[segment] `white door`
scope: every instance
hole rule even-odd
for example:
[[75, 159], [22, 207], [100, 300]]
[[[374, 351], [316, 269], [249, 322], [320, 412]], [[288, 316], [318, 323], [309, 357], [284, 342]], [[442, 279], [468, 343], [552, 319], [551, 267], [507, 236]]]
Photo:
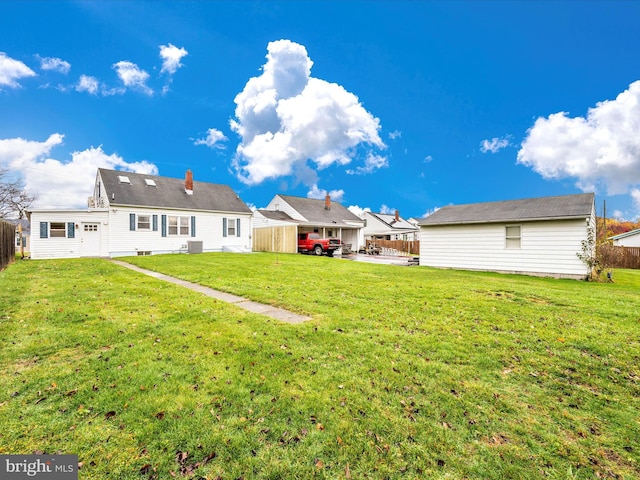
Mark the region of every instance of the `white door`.
[[99, 232], [100, 224], [98, 223], [81, 223], [81, 238], [80, 257], [95, 257], [100, 256], [100, 230]]

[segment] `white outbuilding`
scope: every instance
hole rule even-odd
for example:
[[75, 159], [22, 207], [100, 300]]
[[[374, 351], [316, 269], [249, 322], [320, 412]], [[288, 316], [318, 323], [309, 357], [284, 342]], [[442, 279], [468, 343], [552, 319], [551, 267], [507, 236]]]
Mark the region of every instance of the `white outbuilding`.
[[595, 233], [595, 206], [593, 193], [482, 203], [444, 207], [420, 221], [420, 266], [487, 271], [582, 279], [587, 278], [589, 273], [587, 265], [577, 256], [583, 252], [583, 241], [587, 241], [590, 228]]

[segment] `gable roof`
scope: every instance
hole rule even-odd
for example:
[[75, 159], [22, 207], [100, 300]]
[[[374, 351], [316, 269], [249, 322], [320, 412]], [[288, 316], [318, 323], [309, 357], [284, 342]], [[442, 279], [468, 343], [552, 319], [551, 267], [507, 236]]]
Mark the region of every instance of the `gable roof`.
[[491, 202], [444, 207], [419, 222], [421, 226], [490, 223], [528, 221], [541, 220], [570, 219], [586, 218], [591, 215], [594, 207], [594, 193], [579, 194], [495, 202]]
[[[102, 180], [104, 190], [110, 205], [147, 207], [202, 211], [211, 211], [241, 213], [252, 213], [249, 208], [229, 186], [225, 185], [193, 181], [193, 194], [187, 194], [185, 190], [185, 179], [180, 179], [105, 169], [99, 168], [98, 175]], [[129, 178], [129, 183], [120, 182], [119, 176]], [[151, 185], [145, 180], [151, 180], [155, 186]]]
[[359, 225], [363, 225], [364, 221], [356, 215], [340, 204], [332, 201], [330, 204], [330, 209], [325, 209], [325, 200], [321, 200], [299, 197], [283, 195], [279, 195], [286, 203], [307, 220], [308, 223], [315, 224], [342, 224], [355, 223]]
[[412, 230], [417, 231], [417, 227], [400, 217], [396, 222], [396, 214], [383, 214], [381, 213], [365, 212], [370, 215], [373, 216], [386, 225], [391, 229], [396, 230]]
[[287, 221], [296, 223], [298, 221], [289, 216], [286, 212], [270, 210], [258, 209], [258, 212], [265, 217], [269, 219], [283, 221]]
[[610, 237], [609, 236], [609, 240], [617, 240], [631, 236], [634, 236], [640, 234], [640, 229], [637, 229], [626, 232]]

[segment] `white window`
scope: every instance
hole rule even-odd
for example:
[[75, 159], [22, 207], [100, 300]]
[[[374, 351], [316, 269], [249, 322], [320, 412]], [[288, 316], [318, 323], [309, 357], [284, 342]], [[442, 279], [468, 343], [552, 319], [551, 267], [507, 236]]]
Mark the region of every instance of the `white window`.
[[506, 246], [507, 249], [521, 249], [521, 226], [517, 225], [518, 226], [506, 226], [505, 230]]
[[83, 230], [86, 232], [97, 232], [98, 230], [98, 225], [96, 224], [84, 224], [83, 226]]
[[235, 237], [236, 235], [236, 224], [237, 220], [234, 218], [228, 218], [227, 221], [227, 236], [231, 237]]
[[189, 226], [190, 218], [186, 216], [168, 216], [168, 235], [178, 235], [185, 236], [189, 235]]
[[62, 222], [51, 222], [50, 227], [50, 232], [49, 236], [52, 238], [59, 237], [63, 238], [66, 237], [66, 223]]
[[152, 179], [145, 178], [145, 184], [148, 186], [156, 187], [157, 186], [154, 180]]
[[138, 215], [137, 218], [137, 229], [140, 230], [150, 230], [151, 228], [151, 216], [149, 215]]
[[128, 176], [120, 175], [118, 177], [119, 182], [122, 183], [129, 184], [131, 183], [129, 178]]

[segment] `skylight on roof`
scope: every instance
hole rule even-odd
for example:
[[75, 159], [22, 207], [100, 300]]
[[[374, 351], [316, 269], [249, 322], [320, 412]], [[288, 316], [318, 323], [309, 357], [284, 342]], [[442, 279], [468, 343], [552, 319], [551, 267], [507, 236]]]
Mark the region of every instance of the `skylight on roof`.
[[131, 183], [129, 177], [127, 176], [119, 175], [118, 178], [119, 182], [122, 183], [130, 184]]
[[145, 182], [147, 186], [151, 186], [155, 187], [157, 186], [154, 180], [152, 179], [145, 178]]

